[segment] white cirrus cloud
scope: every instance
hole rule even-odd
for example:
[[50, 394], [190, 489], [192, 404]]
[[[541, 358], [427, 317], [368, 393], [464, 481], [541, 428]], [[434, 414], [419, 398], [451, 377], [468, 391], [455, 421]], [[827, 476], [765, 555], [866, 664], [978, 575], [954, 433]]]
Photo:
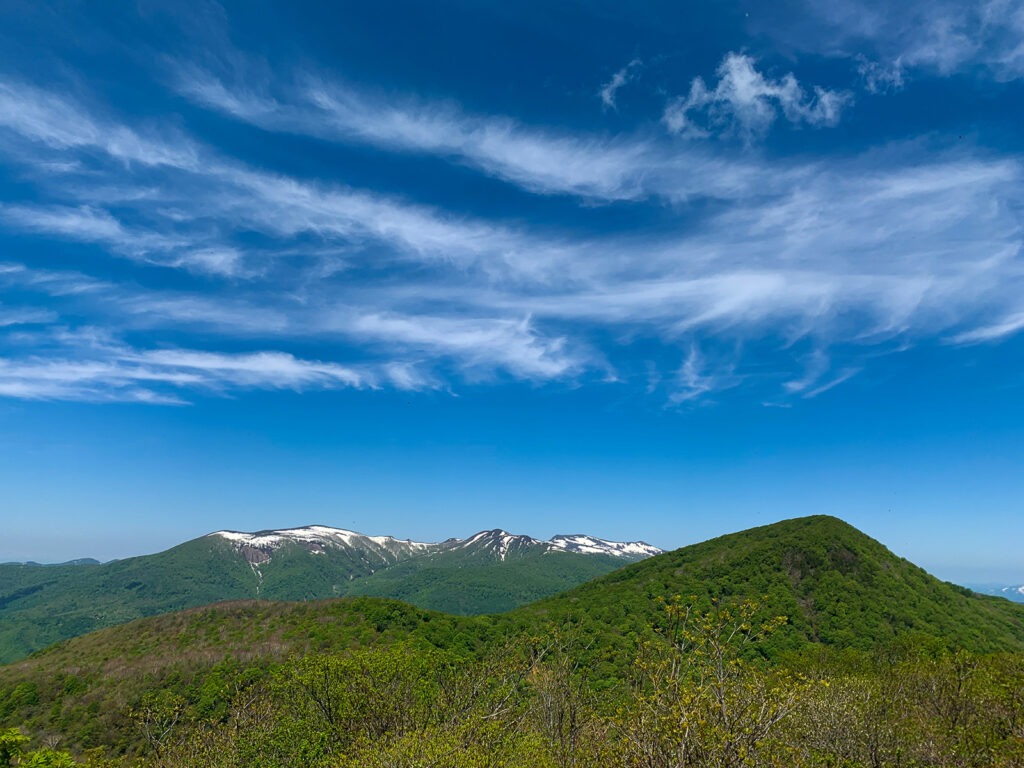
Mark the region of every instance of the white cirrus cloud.
[[669, 404], [680, 405], [703, 398], [707, 394], [735, 385], [735, 381], [726, 383], [732, 373], [731, 369], [721, 370], [717, 373], [712, 371], [696, 346], [692, 346], [686, 358], [677, 371], [668, 398]]
[[764, 16], [758, 23], [770, 35], [800, 49], [859, 61], [868, 89], [898, 87], [907, 76], [932, 75], [946, 76], [977, 68], [998, 80], [1008, 81], [1024, 77], [1024, 4], [1019, 0], [917, 0], [895, 4], [884, 0], [837, 0], [827, 3], [804, 0], [798, 23], [784, 23], [781, 17]]
[[751, 184], [772, 185], [773, 179], [756, 166], [738, 161], [725, 162], [700, 149], [667, 148], [654, 137], [637, 136], [622, 138], [532, 128], [506, 116], [468, 114], [450, 102], [426, 101], [406, 96], [370, 96], [341, 81], [300, 73], [293, 84], [274, 83], [279, 94], [269, 95], [269, 85], [257, 93], [245, 85], [229, 85], [214, 74], [193, 64], [179, 64], [171, 77], [178, 92], [198, 104], [269, 131], [310, 136], [339, 143], [367, 144], [388, 151], [432, 155], [449, 159], [541, 195], [571, 195], [604, 201], [637, 200], [652, 196], [680, 200], [704, 196], [729, 199]]
[[865, 89], [869, 92], [875, 94], [901, 90], [905, 84], [905, 68], [901, 57], [896, 57], [893, 61], [886, 63], [870, 60], [862, 55], [857, 55], [857, 72], [863, 78]]
[[112, 252], [143, 262], [170, 267], [183, 268], [196, 273], [231, 277], [243, 275], [246, 271], [243, 265], [244, 257], [237, 249], [225, 246], [209, 247], [195, 247], [195, 237], [185, 237], [126, 227], [109, 212], [87, 204], [75, 207], [56, 205], [0, 205], [0, 221], [11, 227], [87, 243], [104, 245]]
[[[392, 387], [420, 389], [496, 380], [543, 382], [630, 381], [634, 341], [658, 350], [660, 370], [640, 373], [677, 404], [698, 401], [723, 389], [761, 379], [789, 398], [819, 396], [866, 367], [865, 357], [935, 338], [968, 343], [1004, 338], [1018, 329], [1024, 291], [1019, 200], [1024, 186], [1021, 162], [963, 144], [955, 149], [911, 141], [829, 161], [766, 159], [719, 144], [715, 155], [669, 139], [629, 136], [602, 143], [567, 132], [510, 128], [543, 149], [552, 182], [539, 192], [602, 193], [650, 203], [662, 224], [630, 232], [591, 224], [499, 219], [348, 186], [325, 170], [316, 179], [248, 164], [184, 134], [155, 132], [97, 114], [72, 97], [6, 84], [23, 102], [21, 115], [1, 123], [0, 159], [33, 183], [33, 194], [0, 206], [0, 226], [48, 245], [38, 264], [0, 264], [5, 305], [39, 322], [6, 324], [5, 392], [10, 396], [182, 400], [194, 393], [267, 388]], [[722, 95], [728, 120], [737, 120], [733, 102], [807, 122], [825, 117], [798, 85], [768, 78], [751, 66], [744, 97]], [[376, 102], [361, 119], [382, 147], [445, 147], [443, 132], [492, 126], [492, 119], [455, 116], [438, 131], [415, 110], [406, 145], [372, 123]], [[567, 146], [586, 165], [615, 145], [626, 159], [596, 185], [579, 185], [548, 150]], [[69, 239], [98, 246], [65, 270], [41, 265], [69, 258], [58, 246]], [[509, 179], [519, 172], [538, 184], [542, 166], [509, 153]], [[145, 163], [108, 138], [132, 135], [158, 159]], [[153, 263], [183, 271], [172, 280], [145, 267]], [[487, 175], [486, 152], [469, 164]], [[107, 337], [82, 334], [83, 326], [103, 327]], [[329, 121], [297, 125], [312, 133], [330, 125]], [[262, 107], [283, 121], [280, 101]], [[744, 366], [757, 347], [756, 376]], [[478, 136], [465, 146], [484, 153]], [[745, 117], [752, 130], [764, 120]]]
[[58, 318], [58, 314], [48, 309], [4, 306], [0, 303], [0, 328], [17, 326], [53, 323]]
[[593, 361], [580, 350], [570, 350], [565, 336], [547, 336], [535, 330], [529, 318], [511, 319], [480, 317], [434, 317], [423, 315], [400, 315], [393, 313], [373, 313], [359, 315], [345, 322], [344, 331], [365, 340], [376, 340], [433, 355], [446, 354], [457, 360], [459, 366], [473, 377], [489, 376], [492, 370], [505, 370], [522, 379], [547, 380], [567, 378], [593, 366]]
[[93, 343], [85, 350], [77, 348], [78, 357], [30, 356], [18, 359], [0, 358], [0, 395], [22, 399], [43, 399], [144, 402], [163, 404], [185, 404], [190, 391], [222, 392], [250, 389], [287, 389], [295, 391], [346, 388], [374, 388], [385, 385], [401, 389], [422, 389], [433, 384], [409, 365], [355, 366], [298, 358], [287, 352], [222, 353], [182, 349], [138, 350], [117, 344]]
[[[172, 141], [149, 138], [122, 125], [94, 121], [82, 108], [60, 95], [22, 83], [0, 80], [0, 128], [6, 128], [57, 150], [96, 147], [122, 162], [140, 164], [144, 166], [167, 166], [181, 168], [196, 168], [200, 161], [195, 148], [180, 136], [174, 135]], [[63, 170], [59, 165], [54, 170]]]
[[748, 139], [762, 135], [768, 131], [780, 115], [793, 124], [805, 124], [814, 127], [835, 126], [839, 121], [843, 110], [852, 101], [850, 94], [815, 86], [810, 97], [791, 72], [777, 80], [770, 79], [756, 68], [756, 61], [750, 56], [730, 51], [717, 69], [718, 81], [711, 89], [700, 76], [693, 80], [688, 95], [669, 100], [663, 115], [663, 123], [673, 133], [692, 138], [700, 138], [723, 132], [734, 133]]
[[601, 87], [599, 93], [604, 109], [617, 109], [616, 99], [618, 91], [635, 78], [642, 65], [642, 60], [635, 58], [626, 65], [614, 73], [611, 79]]
[[950, 340], [957, 344], [972, 344], [998, 341], [1008, 336], [1017, 334], [1024, 331], [1024, 310], [1010, 314], [998, 320], [997, 322], [957, 334]]

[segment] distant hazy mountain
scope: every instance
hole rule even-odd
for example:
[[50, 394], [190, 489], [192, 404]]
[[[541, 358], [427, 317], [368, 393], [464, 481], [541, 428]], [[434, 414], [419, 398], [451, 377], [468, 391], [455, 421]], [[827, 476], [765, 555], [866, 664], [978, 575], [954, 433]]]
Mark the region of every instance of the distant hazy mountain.
[[427, 543], [370, 535], [324, 526], [254, 532], [218, 531], [160, 553], [101, 564], [89, 560], [58, 565], [0, 564], [0, 663], [14, 660], [54, 642], [141, 617], [228, 600], [252, 598], [307, 600], [352, 595], [395, 597], [425, 608], [468, 614], [504, 611], [556, 593], [662, 550], [641, 542], [614, 542], [583, 535], [560, 535], [547, 542], [498, 530], [483, 531], [468, 538]]
[[1024, 602], [1024, 585], [1019, 585], [1015, 586], [1010, 586], [1004, 587], [1000, 590], [1000, 594], [1016, 602]]
[[969, 585], [969, 588], [979, 593], [1004, 597], [1009, 600], [1016, 602], [1024, 603], [1024, 585], [979, 584]]

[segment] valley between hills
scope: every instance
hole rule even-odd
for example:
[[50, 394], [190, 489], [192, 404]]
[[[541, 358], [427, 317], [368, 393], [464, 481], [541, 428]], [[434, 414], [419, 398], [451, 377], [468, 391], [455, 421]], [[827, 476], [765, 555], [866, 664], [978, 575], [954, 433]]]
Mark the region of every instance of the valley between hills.
[[[4, 646], [12, 662], [0, 668], [0, 765], [175, 766], [664, 766], [1019, 766], [1024, 764], [1024, 606], [940, 581], [837, 518], [817, 516], [783, 521], [668, 552], [580, 536], [543, 542], [494, 530], [432, 546], [320, 527], [248, 534], [221, 531], [156, 555], [102, 565], [4, 566]], [[35, 649], [52, 632], [65, 632], [58, 643]]]

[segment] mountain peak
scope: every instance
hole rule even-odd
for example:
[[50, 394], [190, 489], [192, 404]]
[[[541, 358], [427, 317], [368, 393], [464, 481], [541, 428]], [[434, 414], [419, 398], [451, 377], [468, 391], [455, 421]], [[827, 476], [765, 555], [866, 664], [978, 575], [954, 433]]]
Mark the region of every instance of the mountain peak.
[[492, 529], [479, 532], [462, 542], [455, 545], [460, 548], [472, 549], [497, 556], [499, 560], [505, 560], [509, 553], [522, 553], [540, 547], [544, 547], [547, 543], [525, 535], [512, 534], [502, 529]]
[[935, 578], [848, 523], [834, 517], [819, 515], [790, 519], [710, 539], [635, 564], [616, 573], [603, 576], [540, 603], [548, 614], [589, 604], [612, 621], [612, 606], [637, 605], [652, 597], [670, 599], [678, 594], [704, 605], [716, 600], [747, 599], [759, 602], [766, 615], [788, 617], [774, 640], [781, 649], [809, 641], [867, 650], [908, 630], [943, 638], [967, 648], [993, 650], [1024, 648], [1024, 612]]

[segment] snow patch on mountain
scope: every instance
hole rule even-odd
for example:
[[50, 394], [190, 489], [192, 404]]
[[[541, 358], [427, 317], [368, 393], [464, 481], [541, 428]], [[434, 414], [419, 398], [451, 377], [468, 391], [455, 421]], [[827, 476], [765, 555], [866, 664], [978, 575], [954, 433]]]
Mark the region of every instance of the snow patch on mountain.
[[289, 544], [299, 546], [312, 555], [324, 555], [330, 550], [344, 551], [355, 554], [359, 561], [378, 567], [392, 564], [436, 549], [439, 545], [407, 540], [403, 541], [386, 536], [368, 536], [352, 531], [319, 525], [298, 528], [263, 531], [251, 533], [224, 530], [212, 533], [207, 536], [227, 541], [255, 568], [272, 560], [274, 552]]
[[464, 540], [455, 538], [438, 543], [429, 543], [401, 540], [388, 536], [369, 536], [348, 530], [319, 525], [298, 528], [262, 531], [251, 533], [223, 530], [207, 535], [230, 542], [252, 565], [257, 566], [270, 560], [273, 552], [288, 544], [297, 544], [312, 554], [323, 554], [330, 548], [362, 551], [386, 562], [455, 549], [473, 549], [492, 554], [503, 561], [512, 553], [522, 553], [535, 549], [542, 551], [563, 551], [584, 554], [605, 554], [631, 560], [640, 559], [660, 554], [663, 550], [643, 542], [616, 542], [581, 534], [573, 535], [558, 535], [547, 541], [510, 533], [500, 529], [481, 531]]
[[661, 549], [641, 541], [627, 542], [618, 542], [605, 540], [582, 534], [574, 535], [555, 535], [550, 542], [553, 548], [565, 551], [588, 554], [606, 554], [624, 558], [634, 558], [639, 559], [653, 556], [663, 553]]
[[497, 556], [503, 562], [511, 551], [523, 551], [537, 547], [547, 547], [549, 543], [524, 535], [511, 534], [501, 529], [494, 529], [487, 531], [481, 531], [464, 541], [450, 540], [455, 548], [474, 548], [491, 552]]
[[348, 530], [319, 525], [305, 527], [248, 533], [232, 531], [220, 531], [210, 534], [233, 542], [259, 548], [279, 548], [288, 542], [327, 545], [339, 545], [352, 546], [369, 542], [379, 546], [399, 545], [411, 549], [425, 549], [436, 545], [408, 540], [404, 541], [385, 536], [368, 536]]

